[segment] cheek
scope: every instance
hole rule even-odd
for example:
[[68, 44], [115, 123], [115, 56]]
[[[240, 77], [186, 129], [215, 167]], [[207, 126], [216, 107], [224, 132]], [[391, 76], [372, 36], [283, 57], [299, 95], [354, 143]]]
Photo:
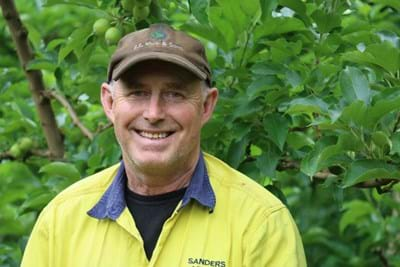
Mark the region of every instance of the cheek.
[[201, 129], [202, 123], [202, 119], [199, 110], [185, 110], [187, 111], [182, 111], [179, 116], [178, 123], [180, 123], [183, 128], [187, 131], [191, 132], [190, 136], [197, 136], [199, 133]]
[[136, 107], [125, 101], [115, 102], [113, 109], [113, 112], [115, 120], [115, 126], [124, 126], [134, 119], [134, 118], [138, 116], [139, 112], [139, 108], [137, 105]]

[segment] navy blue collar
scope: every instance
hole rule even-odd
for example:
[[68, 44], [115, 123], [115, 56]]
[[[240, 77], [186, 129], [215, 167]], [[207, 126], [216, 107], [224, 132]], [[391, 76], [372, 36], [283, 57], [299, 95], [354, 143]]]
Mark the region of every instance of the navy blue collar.
[[[124, 164], [122, 160], [117, 173], [111, 184], [107, 189], [99, 201], [95, 205], [94, 207], [87, 212], [87, 214], [94, 218], [101, 219], [109, 218], [115, 220], [118, 218], [126, 206], [124, 193], [127, 180]], [[190, 201], [192, 199], [196, 201], [203, 206], [209, 208], [210, 211], [213, 211], [216, 201], [215, 195], [210, 182], [203, 155], [201, 152], [195, 169], [188, 187], [183, 197], [182, 202], [181, 209], [187, 205]]]

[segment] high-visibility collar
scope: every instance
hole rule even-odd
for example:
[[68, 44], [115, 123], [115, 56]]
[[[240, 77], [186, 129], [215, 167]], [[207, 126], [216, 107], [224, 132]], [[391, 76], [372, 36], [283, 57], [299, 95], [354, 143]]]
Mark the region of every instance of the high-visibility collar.
[[[99, 219], [103, 219], [107, 218], [115, 220], [119, 217], [126, 206], [125, 196], [124, 195], [127, 178], [123, 161], [121, 161], [119, 168], [112, 182], [100, 199], [87, 213], [92, 217]], [[200, 153], [198, 161], [188, 187], [182, 199], [182, 204], [180, 209], [184, 208], [190, 201], [192, 199], [196, 201], [201, 205], [208, 208], [211, 213], [215, 207], [216, 201], [215, 194], [212, 188], [205, 163], [204, 158], [202, 153]]]

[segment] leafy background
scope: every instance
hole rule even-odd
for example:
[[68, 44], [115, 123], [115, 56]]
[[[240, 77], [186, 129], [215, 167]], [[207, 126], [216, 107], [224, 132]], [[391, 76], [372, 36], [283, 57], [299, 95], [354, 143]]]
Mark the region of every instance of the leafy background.
[[[214, 117], [203, 129], [202, 140], [203, 149], [216, 155], [269, 189], [286, 203], [294, 216], [301, 232], [309, 266], [400, 266], [400, 161], [400, 2], [396, 0], [341, 1], [337, 0], [201, 0], [179, 1], [153, 0], [142, 13], [135, 11], [127, 0], [44, 0], [26, 1], [18, 0], [16, 4], [21, 20], [29, 33], [28, 37], [34, 54], [26, 69], [40, 71], [63, 139], [64, 153], [63, 158], [56, 158], [49, 153], [39, 117], [23, 70], [20, 65], [6, 20], [0, 17], [0, 118], [0, 266], [18, 266], [28, 237], [38, 213], [53, 196], [70, 184], [118, 161], [121, 155], [111, 128], [103, 114], [99, 99], [100, 84], [106, 80], [107, 63], [115, 47], [114, 41], [92, 28], [97, 19], [104, 19], [121, 34], [158, 22], [166, 22], [197, 37], [205, 44], [213, 71], [214, 83], [221, 95]], [[83, 132], [78, 123], [84, 126], [89, 135]]]

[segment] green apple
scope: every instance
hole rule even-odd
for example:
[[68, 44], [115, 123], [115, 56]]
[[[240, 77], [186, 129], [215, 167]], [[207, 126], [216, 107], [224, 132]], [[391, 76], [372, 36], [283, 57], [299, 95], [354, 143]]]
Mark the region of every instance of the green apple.
[[151, 4], [152, 0], [135, 0], [135, 5], [139, 7], [147, 7]]
[[141, 21], [145, 19], [149, 16], [150, 12], [150, 8], [147, 6], [143, 7], [135, 6], [133, 10], [133, 15], [134, 17], [136, 22], [137, 22]]
[[135, 1], [133, 0], [121, 0], [121, 4], [124, 10], [129, 11], [131, 11], [133, 9]]
[[81, 116], [85, 115], [88, 111], [88, 109], [87, 105], [83, 103], [79, 103], [75, 109], [75, 110], [77, 114], [77, 115]]
[[97, 20], [96, 20], [94, 24], [93, 25], [93, 31], [96, 35], [100, 36], [104, 34], [109, 27], [109, 21], [106, 19], [102, 18]]
[[169, 4], [169, 8], [171, 11], [175, 11], [177, 8], [176, 4], [174, 2], [170, 2]]
[[33, 142], [31, 138], [27, 137], [24, 137], [19, 140], [19, 147], [22, 152], [25, 152], [30, 150], [33, 146]]
[[22, 152], [19, 145], [17, 144], [13, 144], [10, 149], [9, 152], [10, 155], [15, 158], [19, 158], [22, 154]]
[[114, 27], [110, 27], [105, 33], [105, 39], [108, 44], [116, 44], [122, 36], [122, 35], [121, 31], [118, 28]]

